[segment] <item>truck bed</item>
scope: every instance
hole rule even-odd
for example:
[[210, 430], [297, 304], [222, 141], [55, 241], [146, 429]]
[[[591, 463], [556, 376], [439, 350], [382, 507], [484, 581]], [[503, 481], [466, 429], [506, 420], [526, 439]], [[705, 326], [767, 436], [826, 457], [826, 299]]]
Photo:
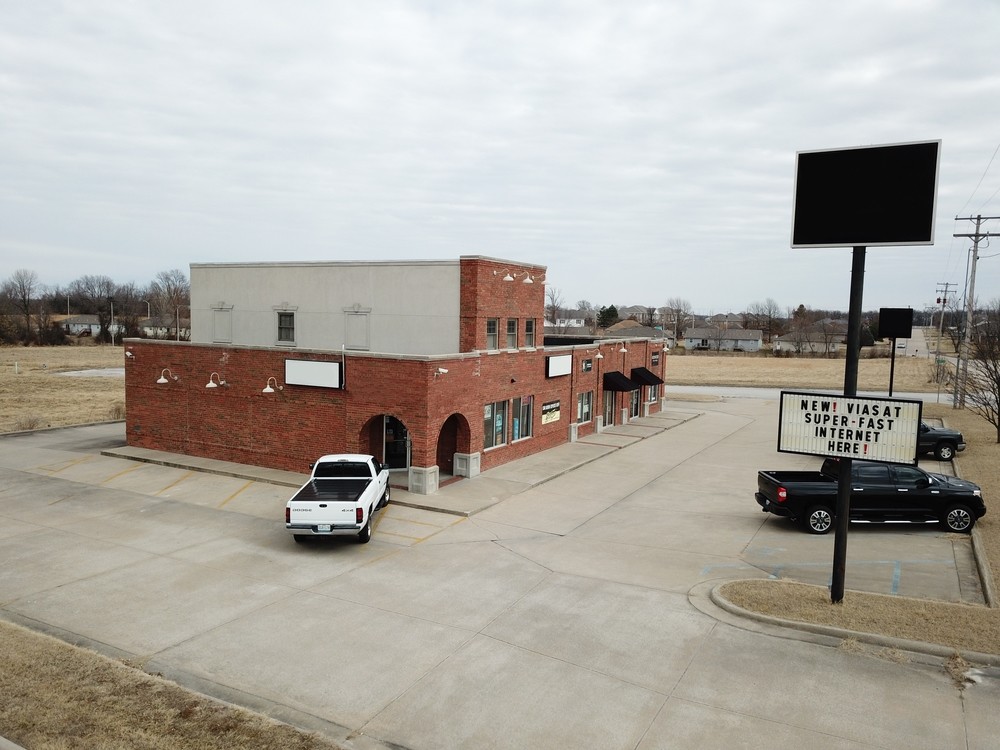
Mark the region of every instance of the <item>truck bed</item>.
[[291, 500], [292, 503], [301, 502], [344, 502], [353, 503], [365, 490], [372, 480], [365, 478], [334, 478], [322, 479], [313, 479], [304, 485]]
[[789, 484], [801, 482], [810, 483], [836, 483], [836, 479], [820, 471], [790, 470], [768, 471], [761, 470], [758, 473], [760, 477], [765, 477], [775, 484]]

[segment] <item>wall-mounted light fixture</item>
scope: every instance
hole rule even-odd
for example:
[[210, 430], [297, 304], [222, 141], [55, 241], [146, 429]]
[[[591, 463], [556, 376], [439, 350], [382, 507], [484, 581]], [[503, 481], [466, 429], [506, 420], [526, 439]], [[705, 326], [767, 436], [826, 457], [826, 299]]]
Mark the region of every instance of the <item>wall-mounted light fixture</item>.
[[[280, 391], [283, 390], [283, 385], [277, 383], [276, 378], [272, 376], [268, 378], [267, 383], [265, 387], [261, 392], [267, 394], [274, 393], [276, 389]], [[272, 387], [272, 381], [274, 384]]]
[[596, 352], [593, 358], [599, 360], [604, 358], [604, 356], [601, 352], [599, 348], [597, 349], [590, 349], [585, 351], [585, 354], [591, 354]]
[[539, 276], [532, 277], [531, 274], [526, 272], [525, 277], [522, 283], [529, 284], [533, 284], [536, 280], [542, 283], [544, 282], [544, 273]]
[[627, 353], [628, 351], [624, 344], [622, 344], [620, 350], [619, 348], [619, 353]]
[[503, 269], [503, 271], [493, 271], [494, 276], [499, 276], [503, 274], [501, 280], [505, 282], [513, 282], [514, 280], [523, 276], [522, 284], [532, 284], [536, 282], [528, 271], [520, 271], [513, 273], [508, 269]]
[[179, 379], [178, 376], [172, 373], [169, 368], [164, 368], [161, 373], [161, 375], [156, 381], [157, 384], [167, 384], [171, 380], [176, 381]]
[[209, 382], [204, 386], [207, 388], [216, 388], [220, 386], [228, 386], [227, 381], [221, 379], [218, 373], [213, 371], [210, 376]]

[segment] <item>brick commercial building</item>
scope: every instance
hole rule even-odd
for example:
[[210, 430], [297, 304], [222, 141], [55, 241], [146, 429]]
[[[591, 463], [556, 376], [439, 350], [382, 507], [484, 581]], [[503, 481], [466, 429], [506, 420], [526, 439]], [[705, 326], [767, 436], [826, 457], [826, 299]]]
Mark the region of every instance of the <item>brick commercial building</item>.
[[661, 409], [665, 356], [661, 340], [642, 338], [553, 344], [542, 341], [545, 267], [467, 255], [455, 261], [314, 262], [191, 265], [191, 342], [126, 340], [126, 426], [129, 445], [303, 472], [322, 453], [353, 452], [374, 454], [395, 470], [394, 482], [416, 493], [435, 492], [442, 476], [474, 476], [481, 471]]

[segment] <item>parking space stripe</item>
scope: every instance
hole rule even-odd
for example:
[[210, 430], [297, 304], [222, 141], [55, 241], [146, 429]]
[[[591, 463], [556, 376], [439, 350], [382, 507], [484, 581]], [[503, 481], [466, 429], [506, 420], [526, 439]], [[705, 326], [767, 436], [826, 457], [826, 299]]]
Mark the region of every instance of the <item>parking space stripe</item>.
[[69, 468], [94, 460], [98, 456], [90, 455], [75, 460], [62, 463], [57, 466], [60, 468], [51, 468], [55, 465], [50, 464], [37, 467], [35, 470], [48, 472], [52, 474], [56, 474]]
[[142, 468], [146, 468], [146, 465], [142, 464], [136, 464], [112, 475], [103, 480], [101, 484], [106, 484], [120, 477]]
[[222, 508], [234, 499], [248, 488], [254, 484], [254, 481], [248, 481], [239, 489], [234, 492], [217, 506], [218, 508]]
[[159, 490], [154, 494], [158, 496], [166, 492], [181, 483], [194, 474], [194, 472], [188, 471], [181, 476], [169, 484], [165, 487]]

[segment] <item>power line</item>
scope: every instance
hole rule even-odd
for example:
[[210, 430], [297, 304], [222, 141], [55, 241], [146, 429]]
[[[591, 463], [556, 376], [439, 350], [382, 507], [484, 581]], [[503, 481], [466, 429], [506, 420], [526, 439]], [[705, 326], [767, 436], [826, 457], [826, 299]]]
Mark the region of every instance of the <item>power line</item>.
[[987, 174], [998, 152], [1000, 152], [1000, 142], [998, 145], [990, 159], [988, 164], [975, 188], [970, 195], [966, 202], [958, 213], [962, 213], [971, 201], [981, 185]]

